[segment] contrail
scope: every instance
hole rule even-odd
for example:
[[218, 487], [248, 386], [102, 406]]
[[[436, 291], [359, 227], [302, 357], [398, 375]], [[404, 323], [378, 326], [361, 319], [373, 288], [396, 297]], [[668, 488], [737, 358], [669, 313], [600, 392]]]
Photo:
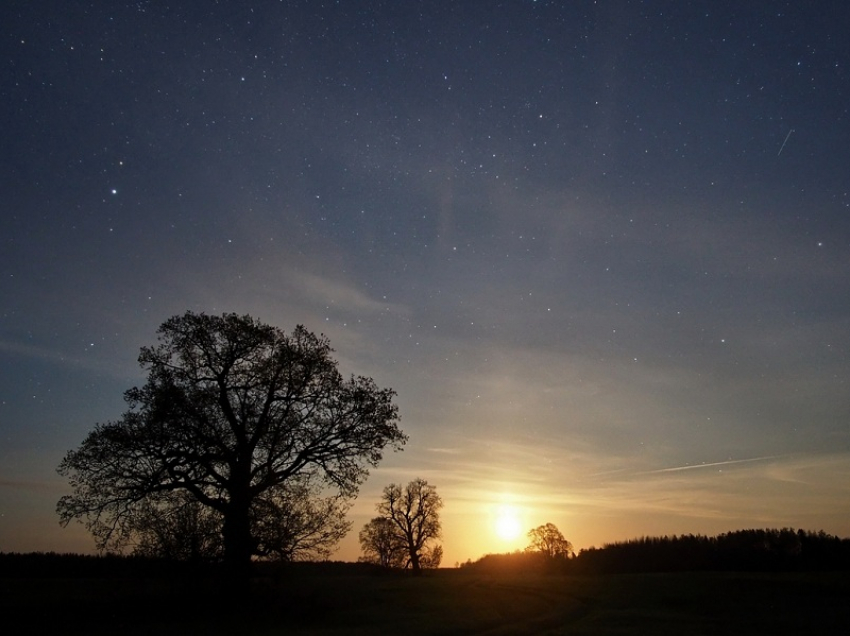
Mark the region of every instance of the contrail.
[[794, 131], [794, 129], [790, 129], [780, 148], [778, 154], [777, 152], [777, 156], [779, 156], [784, 148], [790, 136]]
[[784, 456], [763, 456], [765, 457], [760, 457], [736, 460], [730, 460], [718, 462], [681, 466], [649, 471], [650, 474], [674, 472], [728, 465], [764, 461], [782, 458]]

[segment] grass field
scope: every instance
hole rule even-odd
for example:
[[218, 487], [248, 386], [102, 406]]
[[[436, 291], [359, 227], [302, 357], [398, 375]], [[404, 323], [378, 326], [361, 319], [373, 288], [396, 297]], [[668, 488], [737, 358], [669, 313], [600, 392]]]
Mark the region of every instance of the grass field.
[[768, 574], [710, 573], [589, 576], [487, 576], [464, 570], [443, 570], [417, 578], [393, 574], [295, 573], [278, 581], [257, 581], [248, 599], [238, 603], [218, 593], [209, 583], [201, 586], [184, 580], [88, 579], [0, 579], [1, 605], [5, 625], [18, 625], [9, 634], [258, 634], [337, 635], [400, 634], [539, 635], [688, 634], [850, 634], [850, 576], [844, 573]]

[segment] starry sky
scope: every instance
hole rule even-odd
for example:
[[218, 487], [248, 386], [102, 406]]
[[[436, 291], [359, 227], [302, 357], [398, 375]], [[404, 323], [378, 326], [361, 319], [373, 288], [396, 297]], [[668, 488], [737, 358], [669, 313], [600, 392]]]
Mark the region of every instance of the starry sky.
[[96, 423], [121, 416], [124, 390], [145, 380], [135, 358], [167, 317], [189, 311], [246, 313], [288, 331], [298, 323], [330, 337], [343, 374], [360, 373], [396, 390], [408, 446], [374, 469], [351, 513], [354, 528], [335, 558], [357, 559], [357, 531], [370, 518], [383, 486], [423, 476], [444, 497], [444, 565], [526, 545], [498, 540], [491, 527], [500, 507], [512, 507], [526, 529], [551, 521], [579, 548], [640, 536], [789, 526], [850, 536], [850, 38], [850, 4], [845, 2], [611, 1], [172, 1], [106, 2], [10, 0], [0, 13], [0, 551], [91, 551], [94, 543], [79, 524], [60, 529], [54, 503], [69, 488], [54, 468]]

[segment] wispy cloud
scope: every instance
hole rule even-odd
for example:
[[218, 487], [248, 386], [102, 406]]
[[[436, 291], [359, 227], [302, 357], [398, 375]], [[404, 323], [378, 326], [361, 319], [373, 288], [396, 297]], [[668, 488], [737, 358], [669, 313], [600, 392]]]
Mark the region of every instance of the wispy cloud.
[[51, 482], [41, 481], [13, 480], [0, 478], [0, 489], [5, 489], [13, 491], [36, 492], [53, 492], [63, 487], [62, 482], [55, 480]]
[[65, 350], [40, 346], [17, 341], [0, 340], [0, 352], [46, 362], [57, 365], [109, 374], [121, 378], [131, 375], [132, 366], [128, 363], [134, 361], [132, 353], [127, 357], [128, 364], [124, 365], [120, 359], [104, 359], [99, 355], [92, 352], [91, 357], [69, 353]]
[[408, 309], [402, 305], [390, 302], [385, 299], [374, 298], [357, 288], [354, 284], [303, 271], [290, 271], [285, 274], [287, 284], [304, 298], [314, 304], [325, 306], [330, 311], [348, 314], [360, 315], [387, 312], [404, 315], [408, 313]]

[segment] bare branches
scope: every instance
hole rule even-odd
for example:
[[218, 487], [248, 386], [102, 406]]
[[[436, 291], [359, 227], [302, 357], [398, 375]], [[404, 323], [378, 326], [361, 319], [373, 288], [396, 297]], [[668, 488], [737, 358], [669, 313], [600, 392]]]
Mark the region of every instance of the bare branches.
[[573, 553], [573, 545], [563, 535], [553, 523], [547, 523], [529, 531], [528, 536], [531, 542], [526, 551], [539, 553], [553, 559], [560, 558], [569, 558]]
[[376, 517], [364, 526], [359, 535], [359, 540], [363, 555], [360, 559], [361, 562], [371, 563], [388, 568], [404, 568], [409, 562], [406, 542], [392, 521], [383, 517]]
[[441, 525], [438, 514], [444, 504], [437, 493], [436, 488], [423, 479], [417, 478], [404, 487], [397, 484], [391, 484], [384, 489], [382, 500], [377, 507], [380, 517], [391, 524], [398, 545], [403, 546], [406, 560], [404, 565], [418, 571], [424, 567], [438, 567], [442, 556], [442, 548], [436, 542], [441, 536]]
[[[285, 511], [298, 507], [293, 492], [315, 498], [315, 489], [303, 486], [305, 476], [335, 487], [344, 496], [352, 496], [367, 475], [369, 467], [378, 465], [387, 446], [398, 451], [408, 439], [398, 427], [399, 416], [392, 389], [379, 389], [370, 378], [355, 377], [345, 381], [338, 371], [328, 340], [299, 326], [289, 335], [244, 315], [226, 314], [220, 317], [189, 313], [169, 319], [159, 329], [159, 345], [142, 349], [138, 360], [148, 375], [146, 384], [124, 394], [129, 409], [118, 421], [96, 426], [77, 451], [69, 451], [58, 470], [69, 479], [74, 494], [62, 498], [57, 507], [63, 525], [75, 518], [85, 520], [101, 546], [120, 547], [137, 531], [143, 503], [147, 512], [163, 509], [161, 495], [178, 492], [220, 515], [224, 550], [248, 559], [251, 552], [284, 554], [281, 544], [252, 536], [263, 513], [280, 522], [294, 523]], [[305, 518], [325, 520], [326, 529], [310, 536], [335, 537], [344, 526], [333, 504], [320, 505], [317, 498]]]

